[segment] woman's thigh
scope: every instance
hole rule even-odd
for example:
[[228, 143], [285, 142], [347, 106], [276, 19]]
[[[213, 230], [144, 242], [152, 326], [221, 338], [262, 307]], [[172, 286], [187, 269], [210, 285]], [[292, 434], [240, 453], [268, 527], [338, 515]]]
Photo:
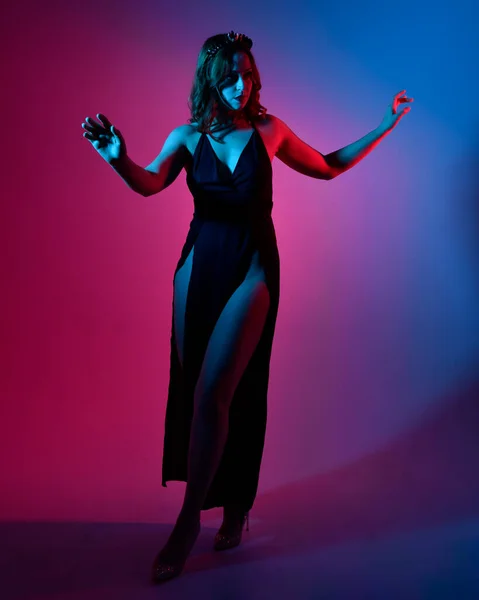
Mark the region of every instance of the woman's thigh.
[[174, 281], [174, 320], [176, 344], [180, 363], [183, 367], [184, 332], [185, 326], [185, 317], [187, 297], [193, 262], [194, 250], [194, 245], [181, 268], [177, 272]]
[[270, 296], [265, 280], [264, 272], [254, 260], [246, 277], [228, 300], [216, 323], [209, 340], [195, 390], [195, 408], [210, 408], [214, 404], [228, 407], [232, 399], [235, 390], [255, 350], [263, 331], [270, 305]]
[[[193, 263], [194, 251], [194, 246], [193, 246], [182, 267], [178, 270], [174, 279], [174, 318], [175, 336], [178, 355], [180, 363], [183, 367], [184, 349], [184, 339], [186, 304]], [[245, 277], [245, 281], [252, 279], [261, 280], [265, 283], [265, 275], [262, 267], [259, 261], [259, 252], [254, 253], [249, 269]]]

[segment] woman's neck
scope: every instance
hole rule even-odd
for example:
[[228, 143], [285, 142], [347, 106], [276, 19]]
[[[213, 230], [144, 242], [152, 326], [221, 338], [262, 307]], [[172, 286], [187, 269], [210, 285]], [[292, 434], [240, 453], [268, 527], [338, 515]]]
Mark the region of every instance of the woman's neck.
[[[239, 113], [236, 111], [232, 111], [227, 113], [228, 120], [226, 124], [237, 130], [240, 129], [250, 129], [252, 125], [251, 121], [244, 112]], [[213, 119], [212, 125], [218, 124], [217, 123], [216, 119]]]

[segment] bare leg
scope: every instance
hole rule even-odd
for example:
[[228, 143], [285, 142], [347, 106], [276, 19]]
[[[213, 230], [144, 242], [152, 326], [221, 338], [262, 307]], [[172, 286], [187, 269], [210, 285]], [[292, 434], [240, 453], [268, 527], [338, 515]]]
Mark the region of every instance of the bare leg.
[[170, 538], [160, 554], [166, 559], [178, 560], [190, 551], [203, 504], [221, 459], [228, 434], [229, 407], [235, 390], [261, 336], [270, 304], [269, 292], [262, 277], [253, 276], [246, 278], [233, 294], [226, 305], [217, 322], [210, 338], [195, 391], [189, 450], [187, 483], [183, 505]]
[[224, 394], [221, 402], [211, 401], [199, 406], [195, 411], [192, 424], [188, 461], [188, 480], [180, 516], [199, 515], [208, 491], [218, 467], [223, 453], [228, 433], [228, 427], [230, 398], [226, 398]]
[[173, 563], [179, 561], [190, 552], [199, 532], [197, 528], [200, 521], [201, 508], [220, 461], [228, 433], [228, 409], [213, 402], [211, 411], [201, 410], [195, 412], [192, 423], [188, 462], [188, 482], [183, 505], [174, 528], [166, 544], [161, 551], [160, 557]]
[[180, 515], [199, 515], [208, 491], [221, 459], [228, 434], [229, 408], [236, 388], [259, 341], [263, 330], [270, 303], [269, 292], [263, 280], [257, 277], [251, 277], [244, 280], [231, 297], [220, 316], [211, 336], [195, 390], [193, 418], [188, 459], [188, 480], [183, 504]]

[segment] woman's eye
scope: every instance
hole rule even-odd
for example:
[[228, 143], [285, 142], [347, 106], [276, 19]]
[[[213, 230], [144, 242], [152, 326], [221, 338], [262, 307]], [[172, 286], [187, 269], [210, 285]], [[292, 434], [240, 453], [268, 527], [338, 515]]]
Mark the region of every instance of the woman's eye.
[[[237, 75], [230, 75], [225, 78], [224, 82], [227, 84], [235, 83], [237, 81], [238, 77]], [[244, 74], [243, 78], [246, 79], [251, 79], [252, 75], [252, 72], [248, 72]]]

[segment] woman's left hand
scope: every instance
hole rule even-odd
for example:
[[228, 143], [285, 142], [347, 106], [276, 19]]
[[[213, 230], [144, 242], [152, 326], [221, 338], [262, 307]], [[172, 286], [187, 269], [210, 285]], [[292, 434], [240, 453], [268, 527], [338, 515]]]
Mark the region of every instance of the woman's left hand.
[[398, 112], [398, 107], [402, 104], [413, 102], [414, 99], [401, 95], [405, 94], [406, 90], [402, 90], [393, 97], [393, 102], [389, 104], [385, 115], [379, 127], [383, 132], [390, 132], [398, 123], [403, 116], [410, 111], [411, 107], [406, 105], [401, 112]]

